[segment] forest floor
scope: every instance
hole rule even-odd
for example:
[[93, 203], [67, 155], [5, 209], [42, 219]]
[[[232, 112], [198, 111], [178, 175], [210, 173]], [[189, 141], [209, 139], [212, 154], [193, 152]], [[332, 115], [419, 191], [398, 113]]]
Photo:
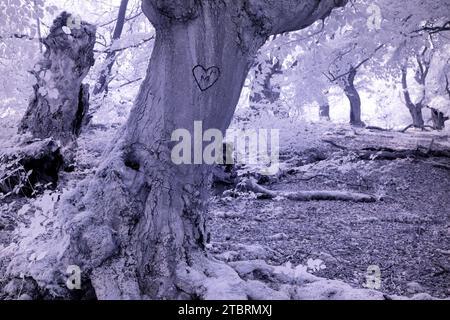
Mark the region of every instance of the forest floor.
[[[304, 144], [290, 145], [290, 151], [282, 155], [285, 161], [284, 174], [264, 186], [271, 190], [346, 190], [377, 195], [382, 199], [373, 203], [361, 203], [337, 201], [319, 201], [301, 202], [284, 199], [256, 199], [252, 196], [216, 197], [210, 210], [212, 247], [218, 258], [227, 261], [254, 259], [263, 259], [274, 265], [288, 264], [305, 266], [310, 258], [316, 261], [315, 275], [326, 278], [341, 280], [357, 288], [365, 285], [369, 266], [379, 266], [381, 273], [381, 292], [388, 294], [410, 296], [416, 293], [428, 293], [433, 296], [443, 298], [450, 297], [450, 167], [443, 166], [440, 158], [415, 159], [411, 158], [389, 160], [361, 160], [357, 155], [358, 151], [375, 148], [387, 148], [411, 150], [448, 149], [448, 137], [429, 133], [416, 132], [412, 133], [383, 132], [360, 129], [356, 131], [341, 128], [321, 137], [321, 141], [311, 148]], [[333, 141], [336, 146], [322, 140]]]
[[[288, 127], [289, 139], [281, 138], [281, 174], [264, 182], [264, 187], [273, 190], [348, 190], [376, 195], [380, 200], [373, 203], [360, 203], [337, 201], [319, 201], [301, 202], [278, 198], [270, 200], [259, 199], [252, 193], [215, 192], [210, 204], [209, 229], [211, 236], [210, 250], [217, 258], [227, 261], [262, 259], [274, 265], [305, 265], [310, 258], [317, 262], [315, 276], [341, 280], [357, 288], [364, 287], [368, 267], [375, 265], [381, 269], [381, 291], [387, 294], [408, 295], [425, 292], [442, 299], [450, 296], [450, 183], [449, 158], [418, 157], [404, 157], [400, 159], [382, 160], [373, 155], [368, 159], [361, 159], [361, 153], [374, 148], [418, 150], [428, 153], [432, 150], [450, 150], [449, 137], [442, 133], [420, 132], [400, 133], [352, 129], [347, 126], [311, 125], [300, 128], [294, 133]], [[96, 126], [83, 133], [78, 142], [75, 171], [61, 174], [62, 186], [54, 191], [47, 191], [36, 198], [12, 197], [0, 201], [0, 251], [14, 242], [20, 242], [24, 233], [41, 232], [45, 228], [53, 207], [64, 191], [76, 185], [78, 181], [93, 174], [104, 150], [117, 128]], [[0, 260], [0, 281], [2, 269]]]

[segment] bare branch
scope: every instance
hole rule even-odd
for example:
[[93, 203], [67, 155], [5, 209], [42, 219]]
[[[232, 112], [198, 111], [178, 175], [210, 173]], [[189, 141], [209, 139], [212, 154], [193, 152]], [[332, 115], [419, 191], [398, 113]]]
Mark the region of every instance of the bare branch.
[[[324, 74], [330, 82], [334, 82], [349, 75], [356, 70], [357, 70], [370, 60], [380, 49], [384, 47], [383, 43], [376, 48], [372, 54], [360, 62], [355, 66], [353, 67], [348, 71], [339, 75], [335, 75], [330, 71], [328, 71], [330, 77], [325, 74]], [[338, 59], [351, 52], [352, 50], [347, 51], [349, 52], [345, 52], [338, 57], [338, 58], [334, 59], [330, 66], [338, 60]]]
[[143, 44], [155, 39], [155, 36], [151, 36], [151, 37], [144, 39], [139, 42], [135, 44], [129, 45], [129, 46], [116, 49], [112, 50], [105, 50], [101, 51], [97, 50], [94, 52], [102, 54], [114, 53], [112, 52], [116, 53], [127, 50], [127, 49], [140, 47]]

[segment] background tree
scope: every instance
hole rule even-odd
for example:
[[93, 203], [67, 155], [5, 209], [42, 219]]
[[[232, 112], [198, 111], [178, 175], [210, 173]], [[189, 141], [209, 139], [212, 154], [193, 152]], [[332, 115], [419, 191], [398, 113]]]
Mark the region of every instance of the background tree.
[[[434, 31], [434, 42], [438, 44], [437, 38], [445, 33], [444, 29], [434, 29], [429, 26], [441, 26], [446, 20], [446, 14], [449, 10], [449, 4], [445, 1], [413, 1], [406, 3], [401, 2], [356, 0], [351, 2], [348, 10], [332, 14], [325, 26], [319, 21], [311, 28], [280, 37], [273, 41], [279, 47], [284, 42], [283, 51], [270, 51], [302, 62], [297, 67], [284, 73], [283, 87], [287, 94], [292, 95], [291, 99], [306, 104], [315, 102], [320, 105], [324, 102], [323, 93], [337, 86], [341, 88], [350, 103], [350, 122], [361, 126], [361, 99], [359, 91], [366, 91], [377, 80], [389, 83], [396, 79], [401, 85], [401, 80], [394, 75], [401, 74], [401, 61], [407, 57], [413, 57], [421, 51], [428, 41], [429, 33]], [[286, 87], [294, 87], [290, 94]]]
[[[101, 72], [98, 80], [94, 88], [93, 93], [95, 95], [108, 91], [108, 78], [110, 77], [112, 68], [114, 64], [117, 51], [110, 49], [107, 54], [105, 60], [105, 64], [104, 68]], [[128, 4], [129, 0], [122, 0], [119, 8], [118, 15], [112, 38], [113, 42], [117, 40], [121, 37], [125, 22], [127, 9]]]

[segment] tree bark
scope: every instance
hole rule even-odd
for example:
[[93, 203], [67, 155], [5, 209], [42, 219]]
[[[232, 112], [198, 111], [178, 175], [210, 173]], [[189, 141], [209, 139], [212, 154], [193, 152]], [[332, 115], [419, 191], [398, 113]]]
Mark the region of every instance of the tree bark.
[[64, 144], [71, 142], [80, 134], [82, 125], [86, 119], [89, 106], [89, 85], [81, 84], [94, 62], [93, 50], [95, 43], [95, 27], [84, 22], [78, 27], [70, 29], [70, 34], [66, 34], [62, 27], [67, 28], [67, 23], [70, 15], [63, 12], [54, 22], [47, 38], [42, 41], [46, 48], [43, 59], [39, 61], [32, 72], [38, 80], [34, 87], [34, 94], [19, 127], [19, 133], [29, 132], [36, 138], [42, 139], [51, 137], [59, 140]]
[[350, 124], [354, 126], [365, 126], [364, 122], [361, 119], [361, 99], [359, 94], [354, 84], [354, 81], [358, 70], [352, 67], [352, 68], [345, 82], [344, 88], [344, 92], [348, 99], [350, 103]]
[[[67, 235], [69, 246], [54, 260], [47, 257], [43, 261], [58, 261], [61, 265], [76, 264], [88, 275], [99, 299], [132, 299], [142, 298], [161, 299], [184, 298], [247, 298], [235, 276], [230, 276], [230, 269], [208, 259], [205, 248], [208, 238], [205, 222], [209, 181], [211, 168], [206, 165], [175, 165], [171, 159], [171, 134], [176, 129], [184, 128], [194, 135], [194, 121], [202, 120], [203, 130], [215, 128], [225, 132], [231, 120], [246, 77], [258, 49], [270, 35], [302, 28], [328, 15], [335, 6], [344, 4], [333, 0], [322, 1], [308, 0], [267, 2], [256, 0], [249, 1], [143, 0], [143, 11], [156, 28], [156, 40], [147, 74], [126, 125], [112, 144], [94, 178], [81, 184], [61, 206], [63, 233]], [[204, 70], [220, 70], [220, 76], [214, 81], [205, 76], [199, 79], [192, 75], [200, 64]], [[222, 282], [221, 287], [214, 284], [227, 275], [232, 282]], [[42, 270], [44, 262], [37, 262], [32, 270]]]
[[[108, 80], [111, 74], [112, 69], [114, 65], [116, 56], [116, 51], [110, 49], [105, 59], [105, 67], [101, 72], [93, 91], [93, 94], [96, 95], [106, 92], [108, 92]], [[112, 44], [121, 37], [125, 21], [127, 8], [129, 0], [122, 0], [120, 6], [117, 20], [112, 39]]]
[[402, 84], [403, 94], [405, 99], [405, 103], [409, 111], [412, 118], [413, 123], [413, 127], [418, 128], [423, 128], [425, 124], [422, 112], [423, 106], [420, 102], [418, 103], [414, 103], [411, 98], [407, 81], [407, 68], [408, 67], [404, 66], [401, 71], [402, 73]]

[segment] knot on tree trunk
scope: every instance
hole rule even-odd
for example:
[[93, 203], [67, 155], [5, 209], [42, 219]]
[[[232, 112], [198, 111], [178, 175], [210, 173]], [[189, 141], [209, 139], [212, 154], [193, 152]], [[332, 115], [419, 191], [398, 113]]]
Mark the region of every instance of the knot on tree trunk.
[[36, 79], [33, 96], [19, 128], [20, 133], [30, 132], [36, 138], [42, 139], [52, 137], [59, 140], [66, 145], [80, 134], [82, 125], [87, 122], [86, 118], [89, 106], [89, 86], [81, 83], [95, 62], [93, 52], [96, 36], [96, 27], [87, 23], [67, 13], [63, 12], [54, 22], [50, 30], [48, 37], [42, 40], [46, 48], [42, 58], [36, 65], [32, 72]]

